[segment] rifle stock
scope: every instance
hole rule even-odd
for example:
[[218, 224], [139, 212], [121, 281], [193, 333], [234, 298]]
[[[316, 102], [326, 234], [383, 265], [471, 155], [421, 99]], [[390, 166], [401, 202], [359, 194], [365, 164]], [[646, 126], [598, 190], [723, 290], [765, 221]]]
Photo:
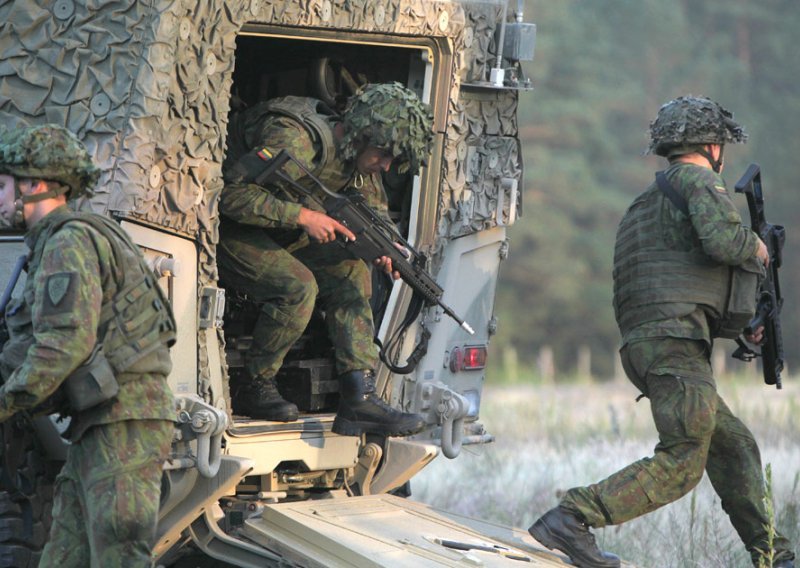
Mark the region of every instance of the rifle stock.
[[779, 269], [782, 264], [782, 254], [785, 241], [785, 230], [783, 226], [770, 224], [766, 220], [759, 164], [751, 164], [735, 186], [735, 192], [746, 194], [752, 229], [767, 246], [769, 257], [769, 264], [766, 275], [760, 287], [756, 312], [743, 333], [750, 334], [763, 326], [764, 337], [759, 354], [743, 344], [742, 339], [737, 340], [739, 347], [733, 356], [742, 360], [749, 361], [761, 355], [765, 383], [782, 389], [781, 374], [784, 368], [784, 353], [780, 312], [783, 304], [779, 279]]

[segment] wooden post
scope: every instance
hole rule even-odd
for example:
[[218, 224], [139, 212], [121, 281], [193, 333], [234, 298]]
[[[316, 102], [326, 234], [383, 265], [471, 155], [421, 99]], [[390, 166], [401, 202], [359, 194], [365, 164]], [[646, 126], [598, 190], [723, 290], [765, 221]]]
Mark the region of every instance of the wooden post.
[[518, 382], [519, 378], [519, 366], [517, 350], [511, 345], [506, 345], [503, 349], [502, 354], [503, 362], [503, 366], [506, 376], [506, 380], [512, 383]]
[[592, 376], [591, 367], [591, 348], [586, 345], [581, 345], [578, 351], [577, 370], [578, 378], [582, 380], [591, 380]]
[[551, 383], [554, 381], [555, 373], [555, 365], [552, 347], [548, 345], [544, 345], [540, 349], [539, 355], [537, 360], [537, 364], [541, 378], [543, 383]]

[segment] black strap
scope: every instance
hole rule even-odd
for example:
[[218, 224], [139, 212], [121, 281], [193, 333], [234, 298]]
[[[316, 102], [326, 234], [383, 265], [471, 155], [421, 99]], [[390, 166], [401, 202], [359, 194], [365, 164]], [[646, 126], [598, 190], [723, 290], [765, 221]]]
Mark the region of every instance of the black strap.
[[237, 180], [251, 183], [265, 170], [269, 167], [269, 162], [259, 158], [256, 151], [251, 151], [242, 156], [231, 166], [230, 171], [233, 175], [232, 177]]
[[393, 335], [387, 341], [385, 347], [376, 336], [374, 340], [379, 349], [379, 356], [382, 362], [395, 374], [409, 374], [414, 370], [419, 362], [427, 353], [428, 345], [431, 333], [427, 328], [423, 327], [423, 332], [419, 342], [407, 359], [405, 365], [395, 364], [391, 362], [392, 355], [400, 345], [399, 341], [404, 333], [417, 318], [425, 303], [423, 296], [415, 291], [413, 294], [404, 318]]
[[660, 191], [672, 202], [674, 206], [684, 214], [687, 218], [690, 217], [688, 203], [672, 186], [667, 179], [663, 171], [659, 171], [655, 175], [657, 185]]

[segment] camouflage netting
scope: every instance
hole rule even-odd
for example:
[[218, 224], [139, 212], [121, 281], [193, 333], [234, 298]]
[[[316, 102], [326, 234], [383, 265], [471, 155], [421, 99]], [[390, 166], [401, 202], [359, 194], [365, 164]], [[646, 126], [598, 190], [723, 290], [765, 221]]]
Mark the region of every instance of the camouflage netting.
[[[465, 29], [456, 39], [459, 56], [457, 73], [462, 89], [451, 97], [443, 167], [443, 190], [440, 195], [439, 236], [444, 239], [463, 235], [510, 222], [511, 195], [501, 195], [503, 179], [521, 181], [522, 167], [518, 141], [517, 108], [517, 93], [470, 87], [488, 82], [490, 69], [494, 66], [495, 30], [502, 13], [502, 3], [461, 2], [465, 12]], [[516, 195], [516, 211], [521, 212], [521, 190]]]
[[102, 172], [93, 197], [81, 207], [145, 220], [195, 238], [200, 246], [200, 286], [216, 282], [217, 200], [222, 187], [221, 174], [237, 33], [246, 22], [448, 38], [455, 44], [455, 84], [451, 87], [448, 118], [436, 124], [446, 134], [438, 208], [440, 241], [495, 225], [499, 216], [508, 216], [508, 198], [500, 213], [497, 206], [502, 178], [520, 179], [521, 167], [516, 140], [516, 93], [475, 90], [460, 94], [460, 84], [485, 80], [493, 59], [484, 55], [494, 40], [494, 26], [502, 7], [497, 3], [414, 0], [245, 0], [237, 3], [218, 0], [111, 0], [58, 0], [49, 4], [20, 0], [0, 4], [0, 123], [7, 125], [53, 123], [67, 127], [84, 142]]
[[[452, 104], [451, 121], [447, 134], [444, 183], [447, 190], [441, 194], [443, 214], [440, 219], [440, 235], [454, 237], [492, 227], [500, 223], [509, 223], [511, 200], [508, 194], [501, 196], [503, 189], [503, 180], [522, 180], [521, 161], [515, 116], [516, 110], [516, 98], [488, 93], [484, 95], [475, 94], [475, 99], [463, 92], [461, 100]], [[516, 197], [518, 212], [521, 206], [521, 197], [518, 190]]]

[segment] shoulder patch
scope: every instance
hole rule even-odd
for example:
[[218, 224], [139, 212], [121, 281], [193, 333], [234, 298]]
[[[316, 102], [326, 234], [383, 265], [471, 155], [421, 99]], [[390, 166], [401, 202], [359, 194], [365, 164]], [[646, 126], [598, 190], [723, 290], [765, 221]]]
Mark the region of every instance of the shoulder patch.
[[717, 192], [722, 193], [727, 193], [727, 190], [725, 186], [719, 185], [714, 185], [714, 188]]
[[49, 276], [45, 284], [45, 297], [43, 313], [59, 313], [72, 310], [75, 299], [75, 286], [76, 276], [74, 272], [63, 272], [53, 274]]

